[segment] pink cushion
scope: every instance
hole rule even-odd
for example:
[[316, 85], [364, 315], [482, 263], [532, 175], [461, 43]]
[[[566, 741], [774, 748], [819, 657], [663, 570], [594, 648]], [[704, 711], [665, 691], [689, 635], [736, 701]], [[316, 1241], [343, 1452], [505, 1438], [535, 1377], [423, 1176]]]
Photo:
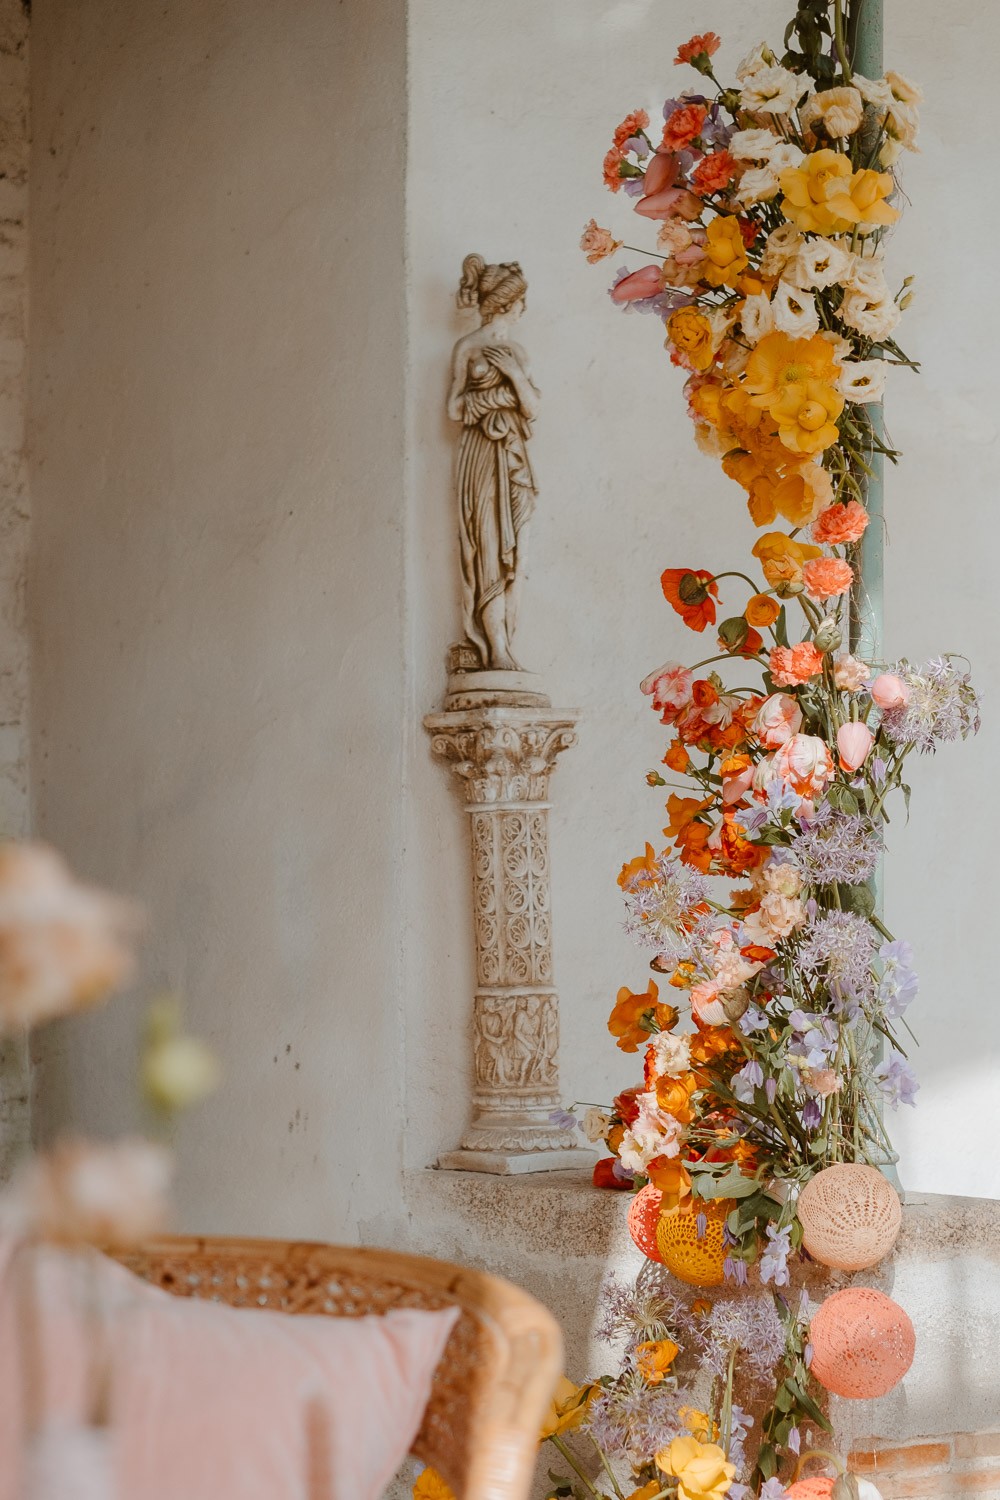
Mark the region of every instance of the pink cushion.
[[[420, 1425], [436, 1367], [459, 1310], [432, 1312], [404, 1309], [356, 1319], [279, 1313], [176, 1298], [137, 1280], [115, 1263], [96, 1261], [100, 1304], [110, 1311], [111, 1387], [116, 1469], [120, 1494], [145, 1500], [236, 1500], [376, 1500], [408, 1451]], [[89, 1340], [76, 1271], [58, 1251], [41, 1251], [31, 1256], [39, 1296], [45, 1377], [45, 1411], [49, 1422], [76, 1422], [82, 1416]], [[0, 1500], [18, 1500], [18, 1437], [22, 1420], [12, 1275], [4, 1273], [0, 1301]]]

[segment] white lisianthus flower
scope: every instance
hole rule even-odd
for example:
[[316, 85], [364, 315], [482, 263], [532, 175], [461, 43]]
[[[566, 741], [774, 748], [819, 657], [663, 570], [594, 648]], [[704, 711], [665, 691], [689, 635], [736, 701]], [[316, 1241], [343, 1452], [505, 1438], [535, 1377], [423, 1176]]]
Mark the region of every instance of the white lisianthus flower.
[[884, 263], [881, 255], [873, 256], [864, 256], [855, 254], [852, 259], [849, 271], [843, 281], [846, 290], [866, 295], [875, 300], [880, 299], [889, 294], [884, 272]]
[[650, 1038], [654, 1056], [654, 1067], [657, 1074], [663, 1076], [677, 1076], [688, 1071], [690, 1066], [690, 1036], [686, 1034], [675, 1035], [668, 1032], [661, 1032]]
[[903, 103], [894, 103], [888, 111], [885, 122], [885, 128], [890, 137], [907, 150], [917, 151], [916, 140], [919, 124], [919, 114], [915, 105]]
[[625, 1130], [619, 1153], [622, 1166], [633, 1172], [644, 1172], [649, 1162], [658, 1156], [674, 1157], [678, 1154], [681, 1128], [677, 1119], [660, 1109], [655, 1092], [650, 1091], [637, 1096], [636, 1101], [640, 1113], [630, 1128]]
[[858, 88], [846, 86], [818, 92], [807, 99], [800, 111], [800, 120], [804, 130], [814, 129], [820, 123], [831, 138], [840, 139], [853, 135], [859, 129], [863, 115], [863, 100]]
[[830, 330], [822, 330], [820, 336], [831, 344], [836, 361], [841, 364], [851, 360], [853, 353], [853, 344], [841, 334]]
[[848, 362], [842, 365], [841, 372], [836, 382], [836, 387], [846, 400], [858, 404], [867, 404], [880, 401], [883, 397], [889, 367], [887, 361], [879, 359]]
[[737, 202], [744, 207], [749, 207], [757, 203], [769, 200], [777, 195], [780, 185], [778, 174], [767, 165], [757, 168], [752, 168], [743, 174], [736, 195]]
[[804, 242], [803, 236], [795, 225], [786, 222], [768, 235], [760, 265], [761, 274], [768, 277], [780, 275]]
[[844, 299], [839, 310], [840, 321], [867, 338], [878, 341], [887, 337], [898, 324], [900, 317], [899, 307], [887, 292], [885, 296], [874, 298], [863, 292], [849, 291]]
[[736, 79], [742, 83], [774, 64], [776, 60], [775, 55], [766, 42], [762, 41], [755, 46], [743, 59], [736, 70]]
[[740, 316], [743, 333], [748, 343], [755, 345], [763, 338], [774, 330], [775, 325], [773, 310], [769, 298], [763, 294], [754, 294], [746, 297]]
[[896, 165], [902, 155], [903, 147], [901, 142], [888, 136], [883, 143], [879, 153], [878, 163], [882, 169], [889, 170]]
[[861, 95], [864, 101], [883, 111], [888, 109], [892, 104], [895, 97], [891, 86], [886, 78], [872, 80], [855, 73], [853, 77], [853, 85]]
[[924, 98], [922, 90], [915, 84], [897, 72], [891, 70], [886, 72], [884, 80], [891, 90], [894, 99], [908, 105], [916, 105], [922, 102]]
[[806, 90], [806, 85], [801, 77], [778, 65], [764, 67], [751, 75], [745, 82], [740, 98], [742, 108], [753, 112], [777, 114], [786, 114], [792, 111]]
[[787, 279], [804, 288], [811, 289], [815, 288], [824, 289], [834, 285], [846, 282], [852, 268], [851, 254], [836, 242], [822, 238], [806, 240], [799, 248], [794, 258], [783, 274]]
[[804, 923], [807, 915], [804, 905], [798, 898], [786, 896], [778, 892], [769, 892], [762, 900], [758, 910], [747, 915], [744, 921], [744, 936], [751, 943], [772, 946], [775, 939], [785, 938], [796, 928]]
[[606, 1138], [611, 1125], [612, 1118], [607, 1112], [595, 1107], [590, 1107], [583, 1116], [582, 1127], [588, 1141], [595, 1143]]
[[805, 159], [805, 153], [792, 142], [781, 142], [773, 150], [767, 164], [770, 169], [779, 174], [787, 168], [799, 167]]
[[[736, 380], [743, 374], [750, 356], [750, 349], [743, 344], [730, 339], [721, 346], [719, 359], [722, 370], [731, 380]], [[720, 456], [724, 455], [727, 450], [728, 440], [723, 438], [723, 445]]]
[[731, 156], [739, 160], [767, 161], [772, 151], [779, 143], [779, 138], [768, 129], [759, 128], [738, 131], [731, 137], [727, 148]]
[[819, 330], [819, 316], [813, 295], [785, 280], [780, 280], [775, 290], [772, 302], [774, 326], [777, 330], [794, 338], [808, 338]]

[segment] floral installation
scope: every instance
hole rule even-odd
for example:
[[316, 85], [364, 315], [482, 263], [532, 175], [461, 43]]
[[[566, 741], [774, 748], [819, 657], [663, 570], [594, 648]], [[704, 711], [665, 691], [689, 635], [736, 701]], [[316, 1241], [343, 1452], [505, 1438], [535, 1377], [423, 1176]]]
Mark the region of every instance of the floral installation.
[[[591, 219], [581, 245], [591, 264], [628, 250], [649, 260], [614, 274], [611, 301], [661, 321], [671, 362], [681, 370], [695, 441], [742, 490], [758, 535], [746, 571], [668, 566], [659, 580], [667, 602], [690, 630], [715, 642], [692, 667], [671, 659], [649, 673], [640, 687], [671, 737], [648, 785], [666, 791], [666, 848], [650, 843], [620, 871], [627, 929], [647, 953], [653, 974], [643, 990], [619, 989], [608, 1026], [620, 1050], [642, 1059], [642, 1079], [580, 1122], [589, 1139], [607, 1144], [594, 1181], [634, 1193], [628, 1223], [648, 1262], [636, 1285], [609, 1290], [605, 1331], [623, 1357], [617, 1374], [559, 1391], [543, 1434], [570, 1472], [551, 1473], [556, 1500], [770, 1500], [818, 1493], [877, 1500], [877, 1489], [813, 1446], [828, 1429], [826, 1392], [860, 1396], [817, 1340], [833, 1316], [857, 1322], [862, 1299], [877, 1298], [883, 1349], [872, 1349], [868, 1395], [890, 1389], [912, 1358], [912, 1324], [890, 1298], [849, 1288], [820, 1303], [831, 1315], [820, 1321], [799, 1274], [809, 1260], [851, 1271], [877, 1264], [898, 1233], [899, 1197], [880, 1169], [895, 1161], [882, 1112], [915, 1102], [905, 1013], [917, 990], [911, 947], [883, 924], [874, 885], [890, 813], [909, 804], [906, 759], [978, 731], [979, 702], [960, 658], [880, 661], [863, 628], [866, 606], [861, 568], [872, 469], [899, 456], [884, 434], [880, 402], [892, 367], [916, 368], [896, 339], [913, 278], [894, 288], [885, 264], [885, 235], [899, 217], [898, 169], [902, 153], [916, 149], [920, 89], [893, 71], [868, 79], [852, 66], [857, 19], [840, 0], [801, 0], [780, 52], [758, 44], [725, 86], [714, 73], [720, 37], [709, 31], [680, 46], [675, 61], [701, 75], [697, 85], [667, 100], [659, 122], [637, 108], [617, 126], [602, 169], [610, 192], [626, 197], [656, 243], [645, 251]], [[851, 1241], [849, 1209], [883, 1235]], [[813, 1456], [838, 1471], [821, 1480], [798, 1477]]]

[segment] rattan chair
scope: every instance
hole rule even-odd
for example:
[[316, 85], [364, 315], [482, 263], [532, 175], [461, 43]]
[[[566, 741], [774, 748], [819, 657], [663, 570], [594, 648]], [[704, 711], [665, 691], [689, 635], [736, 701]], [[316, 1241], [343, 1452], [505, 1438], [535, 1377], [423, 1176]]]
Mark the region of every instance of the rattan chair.
[[431, 1396], [411, 1452], [444, 1476], [460, 1500], [527, 1500], [536, 1460], [539, 1430], [562, 1366], [562, 1339], [553, 1315], [526, 1292], [498, 1278], [438, 1260], [375, 1249], [251, 1239], [169, 1237], [116, 1257], [132, 1272], [175, 1295], [211, 1299], [236, 1307], [263, 1307], [290, 1313], [356, 1317], [400, 1307], [439, 1309], [456, 1305], [462, 1310], [435, 1374]]

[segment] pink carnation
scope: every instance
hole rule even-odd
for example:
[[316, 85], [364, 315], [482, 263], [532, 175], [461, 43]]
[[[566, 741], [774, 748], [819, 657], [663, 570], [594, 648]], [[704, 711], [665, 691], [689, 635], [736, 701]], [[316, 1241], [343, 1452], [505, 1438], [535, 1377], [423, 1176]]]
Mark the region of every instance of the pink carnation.
[[839, 558], [821, 557], [810, 560], [803, 565], [803, 580], [807, 592], [814, 600], [823, 601], [841, 595], [850, 589], [854, 574], [849, 564]]
[[859, 541], [869, 523], [869, 517], [863, 506], [854, 499], [844, 504], [836, 503], [823, 510], [814, 523], [812, 530], [813, 540], [820, 545], [849, 545]]
[[774, 682], [781, 686], [800, 686], [822, 671], [823, 659], [822, 653], [810, 642], [801, 642], [792, 648], [777, 646], [771, 650], [769, 658], [769, 669]]

